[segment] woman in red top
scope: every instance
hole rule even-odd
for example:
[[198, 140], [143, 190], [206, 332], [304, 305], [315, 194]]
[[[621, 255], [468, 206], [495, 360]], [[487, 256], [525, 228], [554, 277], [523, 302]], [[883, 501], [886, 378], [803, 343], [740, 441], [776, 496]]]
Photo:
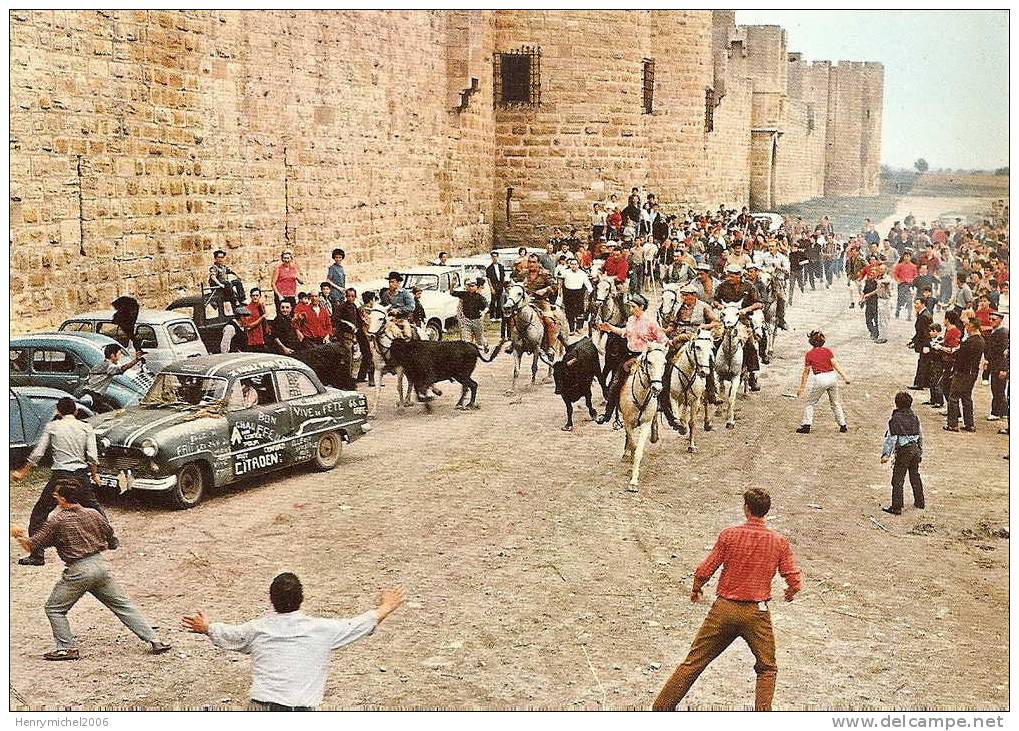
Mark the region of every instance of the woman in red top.
[[295, 308], [297, 303], [297, 285], [303, 283], [300, 277], [300, 271], [298, 265], [293, 262], [293, 253], [288, 249], [281, 252], [281, 263], [274, 268], [271, 282], [274, 295], [274, 302], [278, 311], [281, 300], [287, 299]]
[[802, 399], [810, 376], [810, 389], [801, 425], [795, 432], [805, 434], [810, 432], [815, 407], [822, 396], [827, 395], [840, 432], [847, 432], [847, 425], [839, 394], [836, 373], [841, 376], [847, 385], [851, 382], [840, 368], [831, 350], [824, 347], [825, 337], [821, 331], [812, 331], [808, 336], [808, 341], [812, 347], [805, 355], [801, 381], [796, 397]]

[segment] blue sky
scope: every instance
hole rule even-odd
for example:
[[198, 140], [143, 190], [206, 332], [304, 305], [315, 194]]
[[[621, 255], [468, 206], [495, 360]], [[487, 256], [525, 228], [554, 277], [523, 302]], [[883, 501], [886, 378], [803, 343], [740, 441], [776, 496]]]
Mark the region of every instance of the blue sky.
[[779, 24], [787, 30], [788, 50], [802, 52], [806, 60], [865, 60], [882, 62], [886, 68], [882, 141], [882, 162], [901, 167], [911, 167], [914, 160], [923, 156], [933, 168], [967, 168], [988, 169], [1008, 165], [1008, 12], [1003, 10], [976, 11], [876, 10], [848, 11], [787, 11], [751, 10], [737, 12], [737, 24]]

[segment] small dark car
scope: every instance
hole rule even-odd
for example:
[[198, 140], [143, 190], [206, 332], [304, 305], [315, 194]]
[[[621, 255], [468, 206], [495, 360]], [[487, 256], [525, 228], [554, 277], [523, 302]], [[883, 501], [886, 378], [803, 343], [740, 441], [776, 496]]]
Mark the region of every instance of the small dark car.
[[233, 328], [233, 334], [229, 348], [230, 352], [244, 351], [247, 346], [247, 341], [245, 331], [232, 310], [232, 305], [213, 291], [203, 289], [202, 294], [182, 296], [172, 301], [166, 308], [191, 318], [197, 327], [199, 334], [209, 353], [221, 353], [224, 331], [227, 328]]
[[118, 491], [141, 490], [164, 493], [175, 508], [194, 508], [210, 489], [292, 465], [310, 462], [323, 471], [338, 466], [343, 442], [355, 441], [369, 431], [366, 396], [324, 386], [309, 366], [289, 357], [250, 353], [201, 356], [175, 362], [159, 373], [145, 397], [135, 407], [93, 418], [99, 449], [102, 485]]

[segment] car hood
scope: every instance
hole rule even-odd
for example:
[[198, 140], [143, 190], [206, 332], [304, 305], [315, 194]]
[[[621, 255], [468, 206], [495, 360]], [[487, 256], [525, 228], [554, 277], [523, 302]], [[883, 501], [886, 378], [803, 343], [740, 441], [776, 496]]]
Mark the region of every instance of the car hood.
[[225, 415], [220, 411], [206, 407], [157, 408], [132, 406], [127, 408], [93, 417], [90, 421], [99, 440], [107, 440], [110, 445], [124, 447], [138, 447], [144, 439], [150, 438], [165, 442], [212, 428], [216, 425], [225, 422]]

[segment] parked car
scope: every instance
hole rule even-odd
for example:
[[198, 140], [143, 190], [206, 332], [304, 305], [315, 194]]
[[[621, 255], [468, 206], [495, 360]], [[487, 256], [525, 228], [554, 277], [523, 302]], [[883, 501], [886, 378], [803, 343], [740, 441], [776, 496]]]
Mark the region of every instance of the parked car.
[[[487, 254], [480, 254], [468, 257], [463, 257], [449, 258], [445, 266], [457, 269], [462, 272], [465, 277], [474, 279], [481, 278], [486, 278], [486, 270], [491, 262], [491, 257]], [[429, 262], [429, 265], [441, 266], [437, 259]]]
[[778, 230], [784, 223], [784, 217], [780, 214], [773, 212], [759, 212], [750, 214], [753, 221], [764, 221], [767, 226], [769, 231], [773, 232]]
[[141, 403], [114, 415], [101, 415], [92, 419], [98, 442], [102, 485], [120, 492], [135, 490], [163, 493], [175, 508], [194, 508], [211, 489], [292, 465], [310, 462], [323, 471], [338, 466], [343, 442], [355, 441], [370, 430], [365, 395], [324, 387], [311, 368], [292, 358], [254, 353], [208, 355], [176, 361], [159, 373]]
[[[189, 317], [176, 312], [150, 309], [141, 309], [136, 326], [136, 340], [145, 354], [147, 367], [154, 372], [158, 372], [171, 362], [184, 358], [209, 354], [206, 346], [201, 339], [194, 321]], [[96, 332], [113, 338], [123, 345], [128, 346], [126, 334], [113, 321], [114, 310], [104, 310], [78, 314], [64, 321], [57, 330], [67, 332]]]
[[[506, 268], [511, 270], [519, 255], [518, 252], [520, 247], [507, 247], [494, 249], [497, 253], [500, 261]], [[538, 247], [523, 247], [527, 249], [528, 254], [546, 254], [546, 249]]]
[[230, 303], [209, 290], [203, 288], [202, 294], [182, 296], [172, 301], [165, 309], [191, 319], [197, 327], [199, 335], [206, 348], [208, 353], [221, 353], [224, 331], [228, 327], [234, 330], [229, 349], [231, 353], [245, 350], [247, 343], [245, 331], [234, 314]]
[[[46, 424], [54, 418], [57, 400], [69, 396], [66, 392], [53, 388], [34, 386], [10, 387], [9, 447], [10, 467], [16, 469], [21, 467], [32, 450], [38, 443]], [[88, 406], [80, 402], [76, 402], [77, 408], [76, 417], [83, 420], [95, 415]]]
[[[97, 332], [62, 332], [30, 334], [14, 338], [10, 341], [10, 386], [41, 386], [58, 389], [72, 395], [79, 393], [91, 369], [105, 360], [103, 351], [108, 344], [120, 344], [110, 337]], [[123, 374], [115, 377], [106, 394], [119, 409], [138, 402], [153, 383], [153, 373], [143, 364], [138, 364]], [[123, 349], [120, 357], [126, 362], [133, 356]]]
[[421, 303], [427, 316], [424, 324], [429, 340], [439, 340], [448, 330], [458, 328], [457, 317], [459, 299], [449, 293], [453, 290], [464, 289], [464, 272], [454, 267], [444, 266], [424, 266], [399, 271], [404, 277], [403, 287], [409, 290], [416, 287], [422, 288]]

